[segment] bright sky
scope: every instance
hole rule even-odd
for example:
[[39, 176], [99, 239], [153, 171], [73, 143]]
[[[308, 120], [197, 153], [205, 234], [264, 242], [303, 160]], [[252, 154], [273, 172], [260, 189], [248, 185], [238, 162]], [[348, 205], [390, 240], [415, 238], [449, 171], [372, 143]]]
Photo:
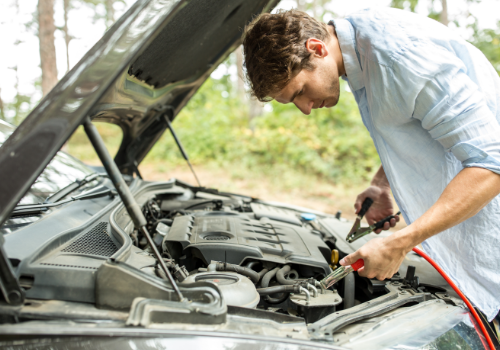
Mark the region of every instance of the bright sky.
[[[16, 73], [13, 68], [17, 66], [17, 73], [19, 81], [19, 91], [23, 94], [36, 94], [35, 83], [39, 82], [41, 76], [38, 41], [36, 34], [36, 24], [30, 26], [29, 22], [35, 22], [36, 10], [38, 0], [1, 0], [0, 11], [0, 95], [6, 103], [11, 102], [15, 95]], [[102, 20], [94, 20], [95, 13], [94, 9], [78, 1], [69, 14], [69, 31], [74, 38], [70, 44], [70, 67], [77, 63], [80, 59], [99, 39], [106, 29]], [[485, 28], [495, 27], [496, 22], [500, 20], [500, 0], [483, 0], [479, 3], [467, 4], [467, 0], [448, 0], [449, 14], [450, 20], [462, 17], [468, 11], [478, 18], [480, 27]], [[389, 5], [391, 0], [330, 0], [328, 8], [341, 17], [347, 14], [364, 8]], [[59, 79], [66, 73], [66, 51], [62, 31], [56, 31], [56, 51]], [[55, 19], [57, 27], [63, 27], [63, 0], [55, 0]], [[125, 3], [115, 2], [116, 19], [135, 1], [131, 0], [124, 0]], [[417, 12], [427, 14], [431, 0], [421, 0]], [[296, 0], [283, 0], [278, 7], [287, 9], [296, 6]], [[97, 6], [97, 13], [103, 17], [105, 11], [103, 6]], [[459, 27], [460, 33], [467, 38], [470, 34]], [[220, 69], [213, 73], [217, 76], [225, 73]], [[19, 11], [15, 6], [16, 1], [19, 5]], [[435, 1], [437, 7], [441, 1]], [[325, 16], [324, 21], [331, 19]], [[449, 25], [456, 29], [455, 24]], [[35, 95], [36, 100], [41, 97]]]

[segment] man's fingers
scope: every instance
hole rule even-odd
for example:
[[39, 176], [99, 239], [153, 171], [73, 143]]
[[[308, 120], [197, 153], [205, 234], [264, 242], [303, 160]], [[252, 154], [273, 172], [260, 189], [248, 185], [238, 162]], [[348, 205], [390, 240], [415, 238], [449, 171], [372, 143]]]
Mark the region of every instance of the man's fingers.
[[359, 194], [358, 197], [357, 196], [354, 206], [356, 215], [357, 214], [358, 214], [361, 208], [364, 197], [361, 197]]
[[395, 227], [397, 222], [395, 218], [394, 218], [390, 220], [390, 227]]
[[339, 261], [339, 264], [343, 266], [351, 265], [358, 260], [362, 258], [359, 252], [357, 251], [353, 253], [348, 255]]

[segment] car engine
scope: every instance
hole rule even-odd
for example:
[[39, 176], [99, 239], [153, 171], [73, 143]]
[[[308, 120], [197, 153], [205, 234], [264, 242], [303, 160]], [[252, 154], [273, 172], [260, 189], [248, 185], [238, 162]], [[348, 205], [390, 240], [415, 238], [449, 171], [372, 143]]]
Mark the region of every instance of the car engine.
[[[182, 198], [167, 194], [158, 194], [148, 200], [142, 208], [147, 219], [150, 232], [154, 232], [153, 240], [169, 264], [177, 266], [175, 273], [178, 282], [183, 285], [197, 281], [209, 281], [217, 285], [228, 305], [258, 308], [302, 316], [312, 322], [334, 311], [343, 300], [336, 289], [322, 289], [318, 281], [331, 272], [332, 248], [328, 245], [331, 238], [312, 220], [316, 215], [270, 205], [246, 197], [209, 193], [201, 191], [194, 193], [190, 190], [182, 194]], [[131, 236], [138, 247], [147, 249], [147, 241], [135, 231]], [[159, 276], [164, 275], [160, 268], [156, 268], [155, 273]]]

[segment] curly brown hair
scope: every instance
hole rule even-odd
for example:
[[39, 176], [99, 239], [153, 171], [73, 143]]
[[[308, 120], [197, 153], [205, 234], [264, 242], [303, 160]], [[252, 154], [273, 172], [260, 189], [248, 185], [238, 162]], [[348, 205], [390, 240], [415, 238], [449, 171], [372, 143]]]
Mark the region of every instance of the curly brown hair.
[[293, 9], [287, 11], [281, 10], [274, 14], [265, 13], [258, 16], [245, 28], [243, 43], [247, 79], [251, 87], [252, 93], [257, 99], [263, 102], [272, 100], [270, 95], [280, 91], [303, 69], [311, 70], [315, 68], [310, 59], [312, 54], [306, 49], [305, 43], [310, 37], [325, 41], [330, 37], [326, 24], [322, 23], [301, 11]]

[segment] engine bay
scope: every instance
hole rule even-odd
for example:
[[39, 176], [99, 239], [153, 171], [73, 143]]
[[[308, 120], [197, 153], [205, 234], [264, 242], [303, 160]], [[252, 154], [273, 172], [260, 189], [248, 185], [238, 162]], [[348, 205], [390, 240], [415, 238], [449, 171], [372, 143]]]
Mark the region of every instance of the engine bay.
[[[312, 222], [315, 215], [277, 207], [258, 202], [246, 197], [226, 196], [199, 191], [195, 193], [189, 190], [179, 196], [160, 193], [147, 201], [143, 208], [150, 232], [154, 232], [153, 240], [167, 262], [179, 268], [174, 273], [180, 286], [197, 281], [209, 281], [217, 285], [228, 305], [255, 308], [303, 317], [309, 322], [313, 322], [325, 315], [334, 312], [337, 306], [342, 303], [342, 298], [335, 289], [329, 290], [322, 288], [318, 281], [332, 271], [332, 248], [326, 243], [332, 240]], [[148, 249], [146, 240], [137, 230], [131, 236], [139, 248]], [[161, 277], [162, 270], [157, 267], [156, 274]]]
[[[397, 273], [391, 280], [380, 281], [367, 279], [354, 272], [327, 289], [318, 282], [337, 268], [340, 259], [358, 248], [342, 239], [350, 224], [338, 215], [334, 216], [301, 208], [262, 201], [251, 197], [191, 186], [176, 180], [161, 183], [147, 182], [136, 179], [131, 185], [146, 221], [150, 238], [175, 283], [170, 283], [143, 231], [136, 229], [124, 205], [117, 199], [95, 199], [96, 213], [82, 225], [74, 228], [74, 218], [66, 230], [39, 231], [44, 220], [17, 232], [8, 243], [10, 247], [18, 246], [24, 257], [11, 248], [11, 262], [19, 258], [17, 273], [28, 300], [40, 302], [70, 302], [75, 309], [85, 305], [95, 305], [92, 311], [105, 319], [109, 316], [108, 310], [128, 314], [127, 324], [148, 326], [149, 322], [164, 324], [174, 322], [219, 324], [225, 320], [227, 312], [263, 317], [271, 317], [313, 325], [344, 314], [347, 324], [372, 307], [370, 300], [385, 298], [391, 309], [410, 303], [436, 298], [437, 293], [446, 294], [446, 289], [431, 285], [419, 285], [414, 269], [404, 278]], [[67, 210], [88, 212], [89, 203], [76, 203], [54, 212], [63, 223]], [[52, 236], [43, 238], [45, 244], [27, 249], [27, 245], [20, 247], [19, 242], [40, 238], [40, 231]], [[175, 288], [182, 292], [186, 300], [179, 300]], [[317, 335], [334, 334], [329, 330]]]

